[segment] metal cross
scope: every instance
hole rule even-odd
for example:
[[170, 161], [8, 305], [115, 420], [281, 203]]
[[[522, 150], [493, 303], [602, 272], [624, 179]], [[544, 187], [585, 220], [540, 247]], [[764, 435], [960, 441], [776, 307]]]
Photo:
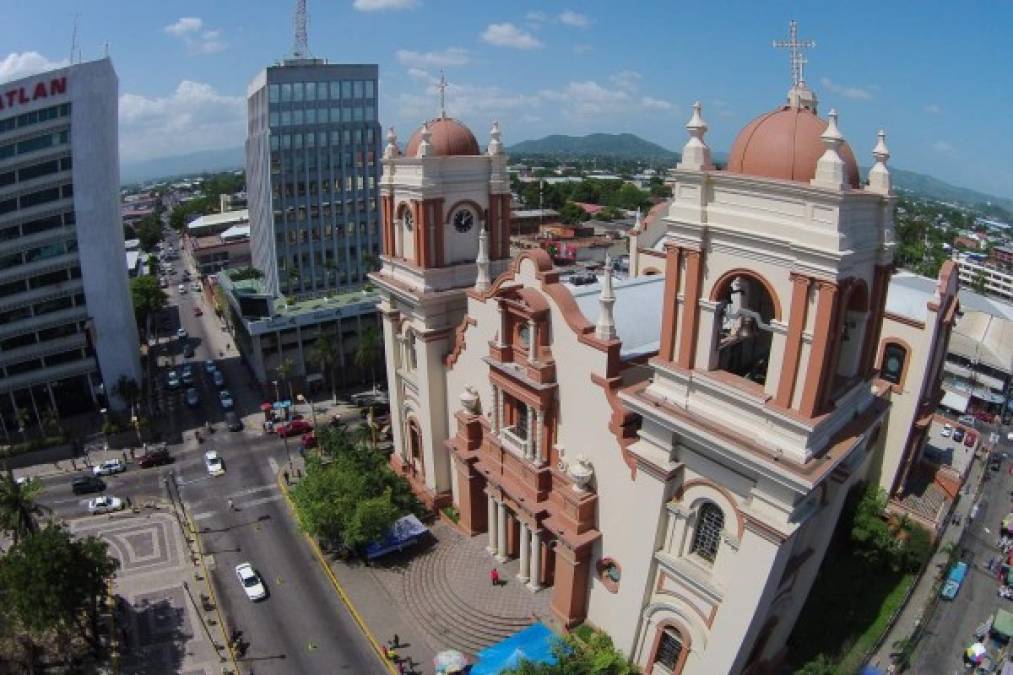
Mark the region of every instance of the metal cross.
[[800, 40], [798, 37], [797, 20], [790, 20], [789, 25], [789, 40], [774, 40], [772, 45], [776, 48], [785, 48], [789, 49], [793, 88], [804, 84], [804, 66], [807, 62], [803, 50], [809, 48], [814, 48], [817, 43], [813, 40]]
[[436, 86], [439, 91], [439, 118], [441, 119], [446, 118], [445, 103], [445, 90], [448, 86], [445, 78], [445, 74], [443, 70], [441, 70], [441, 78]]

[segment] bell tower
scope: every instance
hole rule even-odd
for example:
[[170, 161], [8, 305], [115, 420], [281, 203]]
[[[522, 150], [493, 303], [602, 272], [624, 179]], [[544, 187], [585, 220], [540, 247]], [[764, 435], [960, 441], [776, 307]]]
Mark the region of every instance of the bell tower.
[[444, 442], [449, 436], [443, 358], [450, 350], [454, 331], [466, 314], [466, 293], [480, 277], [493, 280], [507, 266], [509, 251], [510, 190], [499, 126], [494, 122], [486, 152], [482, 152], [474, 135], [464, 124], [446, 115], [442, 98], [446, 81], [441, 77], [439, 114], [417, 129], [401, 152], [394, 129], [388, 133], [381, 182], [382, 241], [381, 269], [370, 276], [380, 288], [394, 444], [391, 464], [408, 477], [418, 495], [429, 507], [439, 507], [450, 500], [451, 464]]

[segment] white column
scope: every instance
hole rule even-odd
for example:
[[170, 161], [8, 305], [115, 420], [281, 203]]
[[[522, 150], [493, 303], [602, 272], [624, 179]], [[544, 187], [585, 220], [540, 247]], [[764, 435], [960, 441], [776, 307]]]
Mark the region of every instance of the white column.
[[520, 557], [520, 563], [517, 578], [523, 583], [527, 583], [530, 577], [529, 575], [530, 529], [526, 523], [520, 522], [520, 541], [519, 545]]
[[494, 435], [498, 438], [501, 428], [501, 396], [500, 389], [495, 386], [492, 387], [493, 401], [493, 409], [492, 430]]
[[524, 455], [526, 459], [533, 459], [535, 451], [534, 445], [535, 425], [535, 409], [531, 406], [526, 406], [527, 418], [527, 432], [526, 447]]
[[529, 333], [528, 352], [530, 361], [538, 361], [537, 344], [537, 323], [533, 320], [529, 320], [528, 323]]
[[508, 560], [507, 551], [507, 534], [506, 530], [507, 524], [507, 518], [506, 507], [503, 502], [497, 502], [498, 511], [497, 546], [496, 559], [500, 562], [505, 562]]
[[487, 518], [488, 544], [486, 549], [490, 555], [495, 555], [497, 551], [497, 530], [496, 507], [496, 501], [490, 493], [487, 503]]
[[529, 569], [530, 579], [526, 586], [532, 591], [537, 591], [541, 588], [540, 584], [541, 570], [541, 537], [539, 529], [532, 529], [531, 534], [530, 559]]
[[532, 449], [532, 461], [539, 463], [542, 461], [542, 438], [543, 434], [544, 414], [540, 409], [536, 411], [536, 424], [534, 434], [534, 445]]

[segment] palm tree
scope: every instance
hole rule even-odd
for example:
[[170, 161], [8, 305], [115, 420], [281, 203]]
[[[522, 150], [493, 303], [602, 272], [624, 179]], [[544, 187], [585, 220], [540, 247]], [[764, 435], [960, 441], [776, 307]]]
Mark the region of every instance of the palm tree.
[[278, 365], [275, 369], [277, 378], [282, 380], [287, 383], [290, 395], [289, 400], [293, 402], [294, 398], [292, 384], [290, 379], [295, 369], [295, 365], [291, 357], [285, 357]]
[[140, 395], [140, 388], [135, 380], [125, 375], [121, 375], [117, 381], [113, 388], [113, 393], [127, 404], [128, 407], [133, 408], [139, 399]]
[[19, 407], [15, 411], [15, 419], [21, 433], [23, 443], [27, 444], [27, 428], [30, 421], [30, 417], [27, 409]]
[[316, 342], [310, 351], [309, 358], [315, 364], [322, 370], [327, 372], [332, 391], [332, 398], [336, 404], [337, 400], [333, 368], [338, 361], [338, 353], [332, 341], [325, 337], [321, 337]]
[[380, 338], [379, 333], [375, 325], [368, 325], [362, 329], [359, 335], [353, 358], [355, 365], [361, 370], [368, 368], [371, 374], [373, 389], [376, 390], [375, 364], [379, 357], [380, 347]]
[[40, 506], [36, 503], [35, 498], [41, 490], [42, 484], [34, 479], [21, 484], [14, 479], [13, 472], [6, 467], [0, 476], [0, 531], [11, 536], [14, 544], [29, 536], [38, 532], [38, 524], [34, 516], [40, 511]]

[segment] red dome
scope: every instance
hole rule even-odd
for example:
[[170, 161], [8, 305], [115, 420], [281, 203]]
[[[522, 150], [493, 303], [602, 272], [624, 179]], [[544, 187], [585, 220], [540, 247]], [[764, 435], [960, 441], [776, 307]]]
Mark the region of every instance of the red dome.
[[[826, 149], [820, 137], [829, 124], [809, 109], [786, 106], [756, 118], [741, 131], [734, 142], [728, 159], [727, 172], [804, 182], [808, 183], [816, 174], [816, 164]], [[848, 182], [852, 188], [860, 188], [860, 182], [857, 162], [849, 145], [845, 141], [838, 152], [845, 163]]]
[[[481, 154], [478, 142], [470, 130], [463, 123], [451, 118], [439, 118], [428, 122], [431, 134], [430, 143], [432, 147], [431, 155], [440, 156], [476, 156]], [[412, 133], [405, 150], [405, 155], [409, 157], [417, 156], [421, 138], [421, 128]]]

